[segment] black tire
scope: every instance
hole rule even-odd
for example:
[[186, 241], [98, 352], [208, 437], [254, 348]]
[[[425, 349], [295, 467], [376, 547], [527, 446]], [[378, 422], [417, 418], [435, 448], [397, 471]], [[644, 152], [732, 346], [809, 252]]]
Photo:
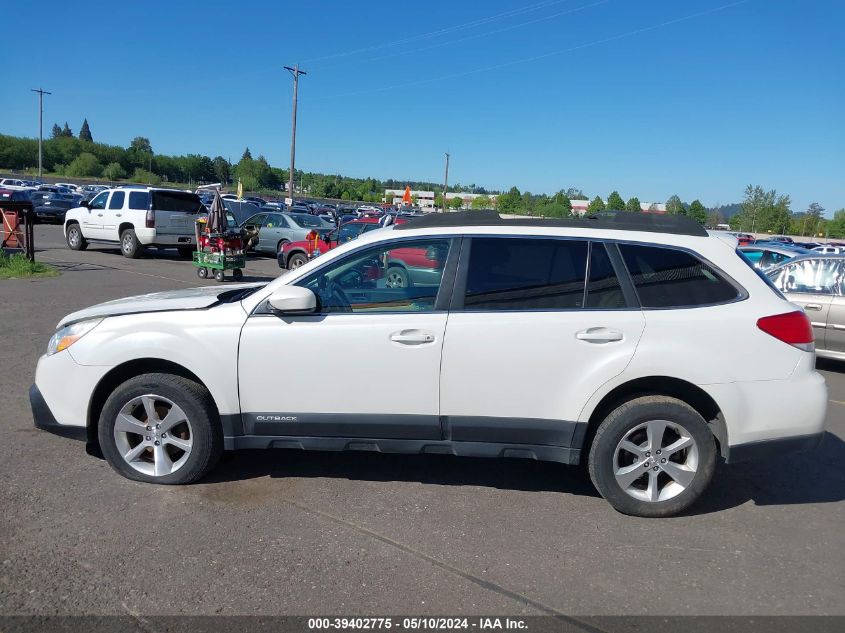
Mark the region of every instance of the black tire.
[[74, 223], [69, 224], [66, 230], [66, 242], [71, 250], [83, 251], [87, 249], [88, 245], [87, 241], [83, 236], [79, 224], [74, 222]]
[[243, 277], [243, 271], [240, 269], [234, 269], [232, 272], [233, 278], [236, 281], [240, 281]]
[[214, 271], [214, 277], [217, 282], [223, 282], [225, 278], [224, 271], [219, 269], [218, 269]]
[[194, 251], [194, 248], [189, 246], [177, 247], [179, 256], [184, 259], [192, 259]]
[[388, 288], [407, 288], [411, 286], [410, 280], [407, 272], [402, 266], [391, 265], [393, 266], [389, 266], [385, 274], [386, 283]]
[[197, 274], [200, 278], [204, 279], [208, 277], [208, 269], [204, 267], [199, 267], [197, 270]]
[[121, 234], [121, 244], [120, 242], [122, 256], [133, 259], [140, 257], [143, 251], [143, 245], [138, 240], [134, 230], [132, 229], [126, 229]]
[[308, 259], [306, 255], [300, 252], [301, 253], [295, 253], [288, 259], [287, 266], [288, 269], [291, 270], [295, 269], [307, 263]]
[[[114, 470], [128, 479], [149, 483], [170, 484], [187, 484], [197, 481], [207, 474], [218, 462], [223, 449], [223, 436], [219, 418], [209, 392], [201, 385], [184, 377], [163, 373], [149, 373], [130, 379], [116, 388], [106, 401], [98, 421], [98, 440], [104, 456]], [[133, 399], [150, 393], [169, 399], [183, 410], [190, 422], [191, 448], [186, 460], [179, 468], [169, 474], [157, 476], [138, 471], [125, 460], [118, 449], [114, 434], [114, 424], [122, 408]]]
[[[597, 429], [588, 457], [588, 467], [591, 480], [599, 492], [615, 509], [624, 514], [642, 517], [666, 517], [682, 512], [698, 499], [710, 483], [715, 469], [717, 452], [713, 434], [704, 419], [692, 408], [682, 401], [666, 396], [644, 396], [629, 401], [619, 406], [607, 416]], [[681, 492], [667, 499], [652, 501], [636, 498], [624, 490], [614, 474], [617, 467], [617, 447], [629, 433], [649, 421], [665, 421], [684, 428], [692, 439], [697, 450], [697, 464], [691, 480]], [[649, 471], [659, 468], [654, 475], [656, 481], [664, 480], [662, 486], [675, 485], [670, 483], [671, 477], [658, 466], [656, 460], [666, 462], [667, 453], [662, 457], [648, 453], [641, 458], [633, 459], [633, 454], [621, 452], [619, 457], [630, 456], [632, 464], [641, 459], [644, 467], [642, 479], [629, 485], [634, 486], [645, 486], [652, 475]], [[675, 455], [688, 455], [692, 449], [684, 449]]]

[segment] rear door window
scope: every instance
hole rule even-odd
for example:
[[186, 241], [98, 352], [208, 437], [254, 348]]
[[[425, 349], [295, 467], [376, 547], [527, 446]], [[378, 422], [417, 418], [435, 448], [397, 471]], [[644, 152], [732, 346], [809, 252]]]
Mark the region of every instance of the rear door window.
[[571, 240], [504, 238], [472, 238], [464, 304], [466, 311], [513, 310], [555, 310], [584, 308], [584, 302], [588, 241]]
[[112, 193], [108, 206], [108, 209], [113, 210], [118, 210], [122, 209], [125, 199], [125, 192], [121, 191], [116, 191]]
[[596, 309], [615, 309], [628, 307], [618, 278], [604, 244], [599, 242], [592, 242], [591, 247], [585, 307]]
[[730, 302], [741, 297], [739, 290], [726, 280], [712, 267], [689, 252], [663, 247], [624, 244], [620, 244], [619, 248], [637, 291], [642, 308], [678, 308], [711, 305]]
[[790, 293], [813, 294], [837, 294], [841, 293], [843, 282], [843, 268], [841, 260], [830, 258], [820, 258], [816, 259], [803, 259], [786, 265], [772, 272], [770, 279], [778, 290]]

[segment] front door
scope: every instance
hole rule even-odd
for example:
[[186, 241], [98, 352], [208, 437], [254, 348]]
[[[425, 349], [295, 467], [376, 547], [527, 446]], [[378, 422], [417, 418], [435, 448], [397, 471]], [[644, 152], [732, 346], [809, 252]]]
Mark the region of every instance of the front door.
[[[298, 317], [280, 316], [259, 309], [249, 317], [242, 331], [239, 358], [239, 385], [244, 428], [247, 435], [411, 439], [441, 439], [439, 407], [441, 354], [447, 318], [445, 303], [450, 286], [447, 259], [456, 257], [455, 247], [447, 237], [386, 242], [361, 248], [327, 264], [295, 283], [313, 290], [318, 297], [318, 314]], [[390, 254], [400, 245], [428, 255], [432, 264], [440, 270], [439, 282], [424, 285], [388, 284], [387, 266], [402, 266], [400, 259]]]
[[118, 229], [122, 221], [126, 192], [122, 190], [116, 190], [112, 192], [108, 202], [107, 208], [103, 210], [103, 220], [102, 235], [104, 239], [118, 241], [120, 237]]
[[81, 215], [80, 220], [82, 233], [85, 238], [95, 240], [104, 239], [103, 234], [103, 218], [109, 196], [109, 191], [104, 191], [93, 198], [89, 204], [87, 209]]
[[466, 277], [457, 278], [444, 347], [441, 380], [441, 415], [447, 420], [452, 440], [571, 447], [582, 405], [597, 388], [623, 371], [631, 359], [644, 328], [644, 314], [625, 295], [604, 244], [585, 240], [509, 237], [483, 237], [464, 244], [459, 270], [467, 270]]

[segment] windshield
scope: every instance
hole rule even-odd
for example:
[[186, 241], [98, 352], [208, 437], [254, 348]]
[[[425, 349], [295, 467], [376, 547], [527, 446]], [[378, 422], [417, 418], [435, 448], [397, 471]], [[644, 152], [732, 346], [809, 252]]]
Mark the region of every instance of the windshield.
[[307, 228], [325, 228], [326, 224], [317, 217], [305, 214], [291, 214], [291, 217], [299, 226]]

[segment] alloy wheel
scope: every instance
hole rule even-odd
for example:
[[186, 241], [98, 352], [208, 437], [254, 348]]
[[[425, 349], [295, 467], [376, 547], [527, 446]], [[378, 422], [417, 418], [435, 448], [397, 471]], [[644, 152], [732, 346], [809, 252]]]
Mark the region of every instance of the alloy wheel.
[[699, 464], [699, 452], [697, 444], [688, 430], [678, 423], [665, 420], [650, 420], [636, 426], [626, 433], [615, 449], [613, 465], [616, 482], [626, 494], [641, 501], [654, 502], [666, 501], [682, 493], [691, 484], [697, 473]]
[[193, 440], [193, 435], [190, 423], [184, 411], [170, 399], [154, 394], [147, 394], [130, 399], [121, 409], [114, 423], [114, 439], [118, 451], [126, 463], [134, 469], [146, 475], [159, 477], [174, 473], [183, 466], [190, 456]]

